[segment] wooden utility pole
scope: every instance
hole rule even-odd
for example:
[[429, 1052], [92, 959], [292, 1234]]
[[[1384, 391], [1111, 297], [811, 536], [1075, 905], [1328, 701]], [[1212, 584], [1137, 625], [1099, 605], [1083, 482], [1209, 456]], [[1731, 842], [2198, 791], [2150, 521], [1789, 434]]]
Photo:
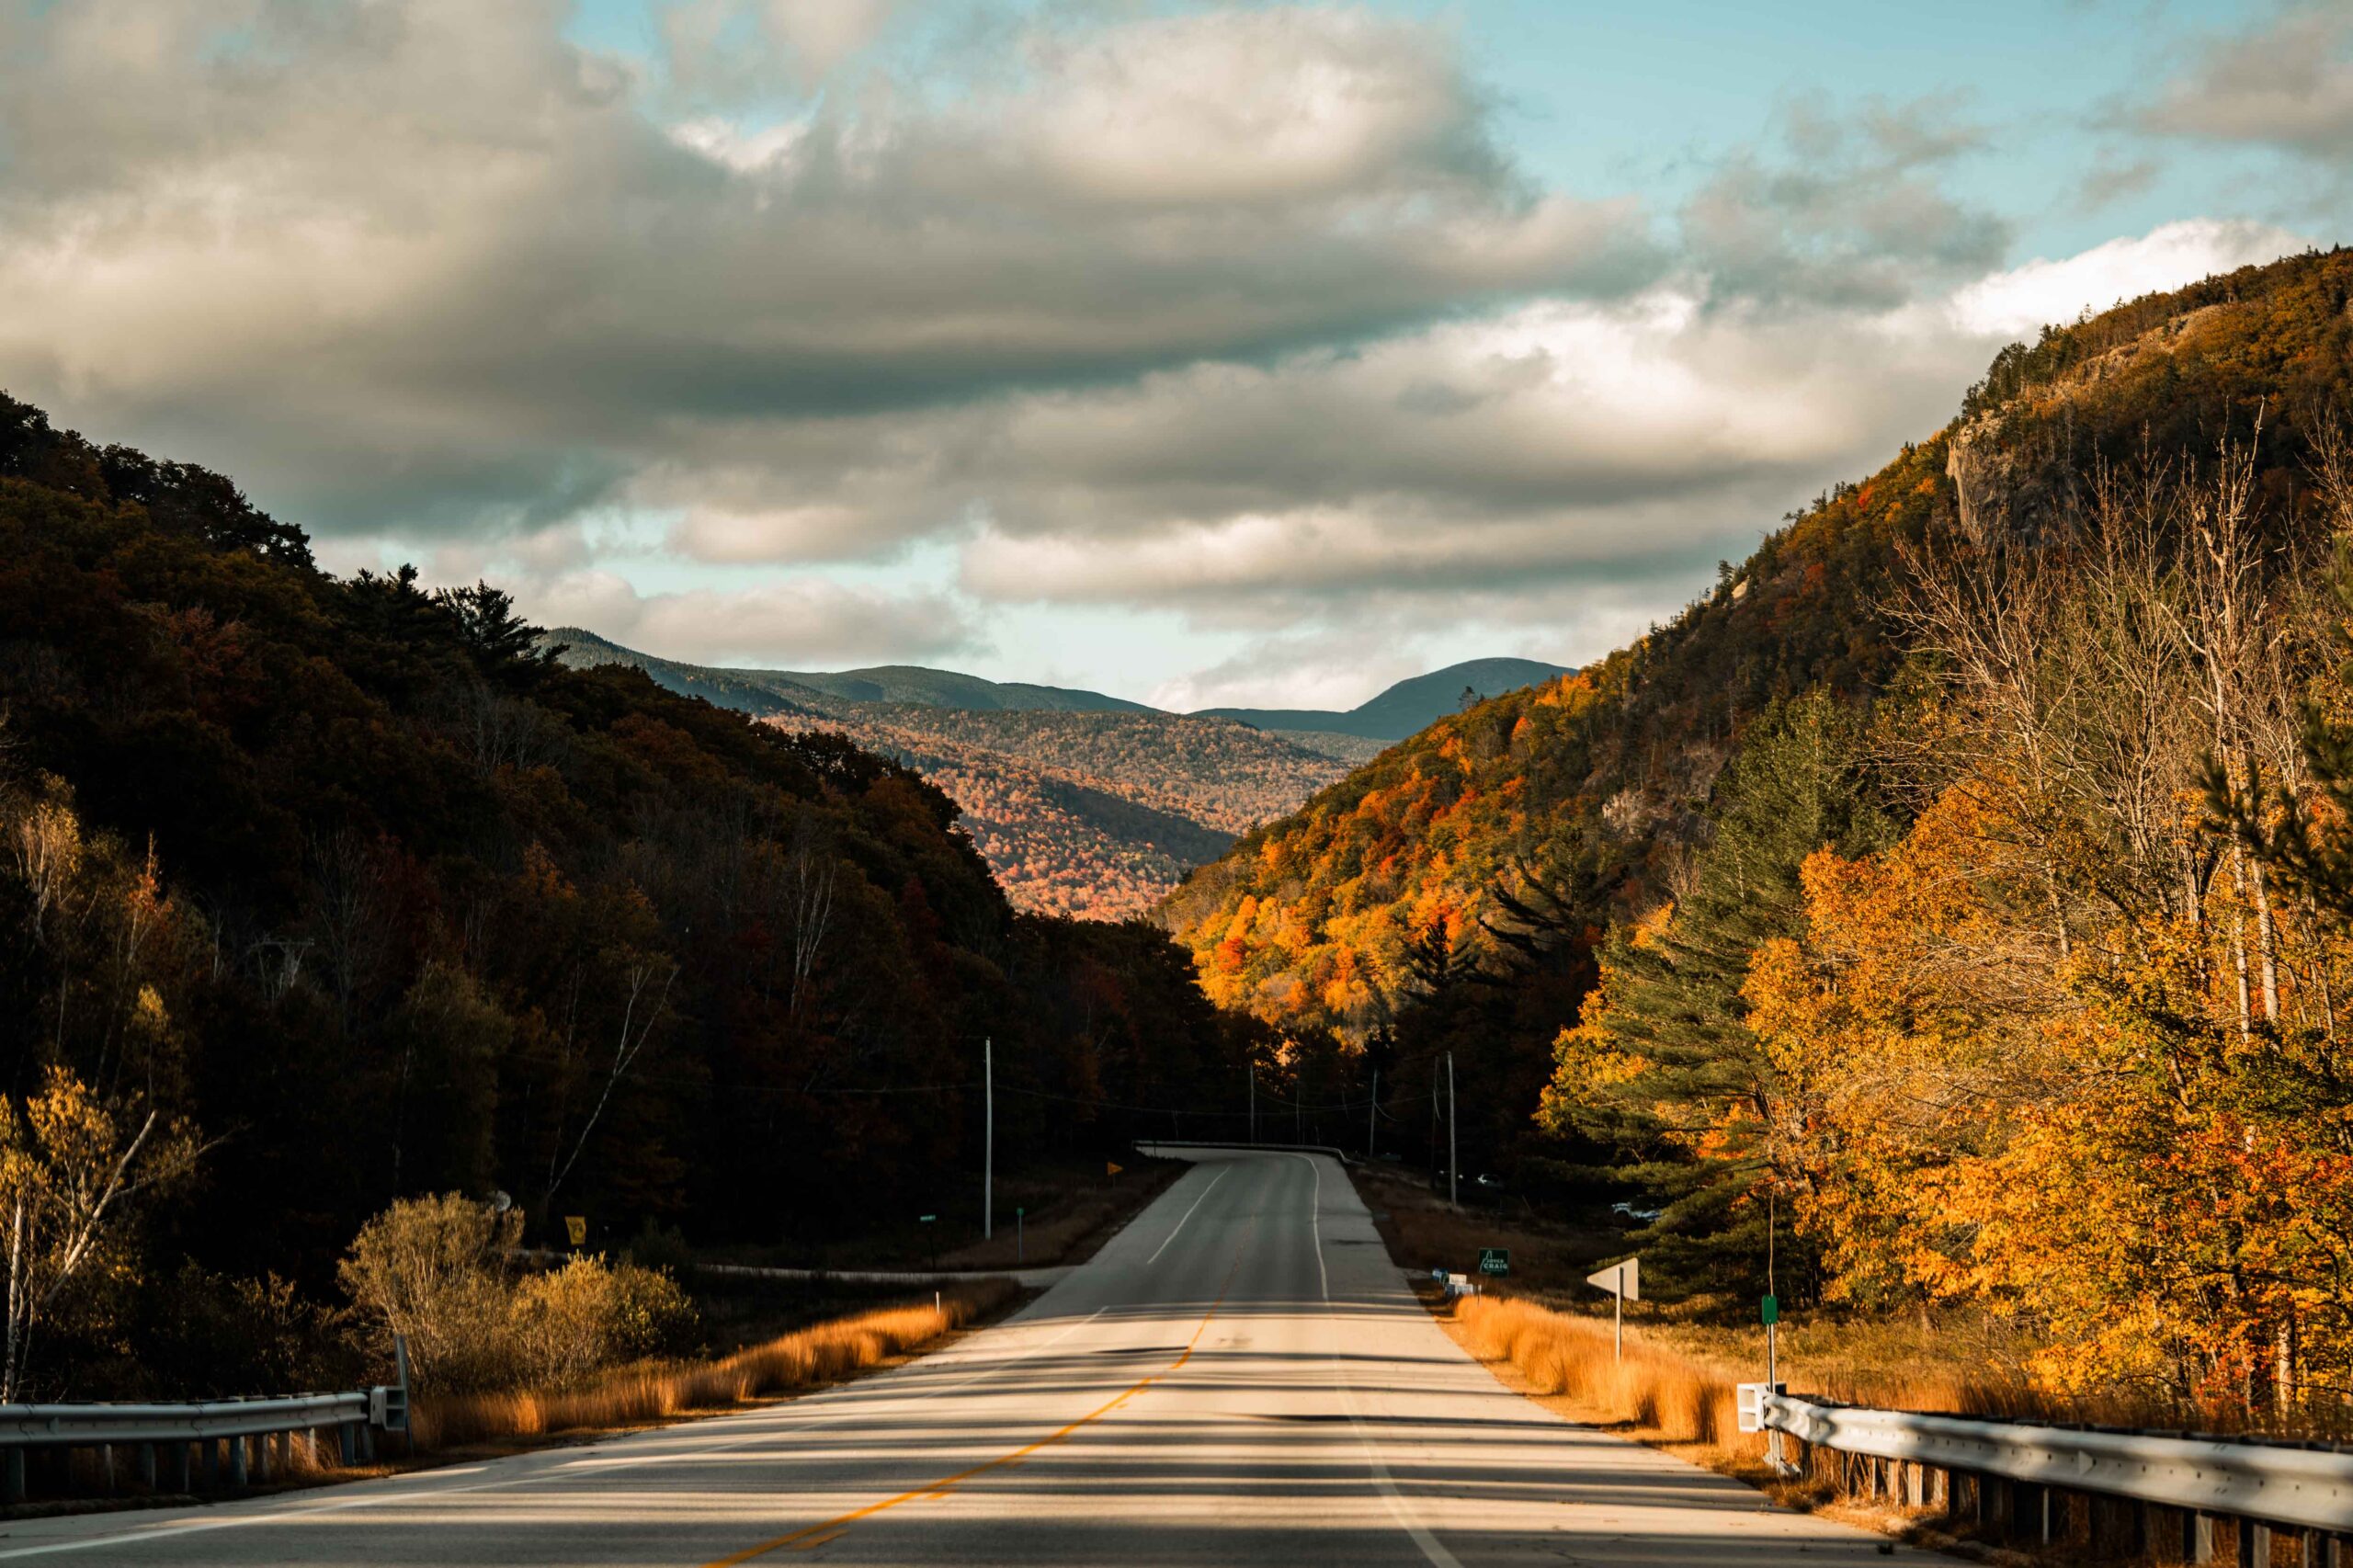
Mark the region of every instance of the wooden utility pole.
[[1453, 1052], [1449, 1051], [1447, 1055], [1449, 1207], [1459, 1210], [1459, 1169], [1458, 1109], [1456, 1098]]
[[985, 1113], [983, 1199], [983, 1240], [993, 1237], [994, 1103], [993, 1096], [993, 1040], [984, 1037], [984, 1108]]

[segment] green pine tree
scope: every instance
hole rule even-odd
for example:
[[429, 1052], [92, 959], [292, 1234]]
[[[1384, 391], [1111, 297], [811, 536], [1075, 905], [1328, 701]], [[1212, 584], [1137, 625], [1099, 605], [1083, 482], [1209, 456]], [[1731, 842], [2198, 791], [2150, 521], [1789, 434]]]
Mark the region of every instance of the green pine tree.
[[[1741, 991], [1754, 949], [1771, 938], [1799, 934], [1804, 917], [1799, 868], [1824, 845], [1853, 857], [1892, 842], [1897, 828], [1873, 788], [1864, 759], [1861, 717], [1819, 687], [1767, 711], [1717, 781], [1709, 812], [1711, 839], [1693, 863], [1688, 890], [1661, 928], [1643, 933], [1620, 925], [1602, 949], [1603, 978], [1574, 1032], [1562, 1036], [1554, 1080], [1540, 1115], [1553, 1131], [1582, 1136], [1617, 1153], [1613, 1175], [1646, 1197], [1635, 1209], [1656, 1216], [1636, 1241], [1663, 1279], [1692, 1289], [1762, 1283], [1767, 1215], [1747, 1199], [1758, 1187], [1769, 1156], [1759, 1137], [1735, 1136], [1698, 1153], [1692, 1141], [1723, 1125], [1771, 1125], [1779, 1091], [1773, 1071], [1747, 1024]], [[1640, 1065], [1624, 1077], [1592, 1074], [1595, 1049]]]

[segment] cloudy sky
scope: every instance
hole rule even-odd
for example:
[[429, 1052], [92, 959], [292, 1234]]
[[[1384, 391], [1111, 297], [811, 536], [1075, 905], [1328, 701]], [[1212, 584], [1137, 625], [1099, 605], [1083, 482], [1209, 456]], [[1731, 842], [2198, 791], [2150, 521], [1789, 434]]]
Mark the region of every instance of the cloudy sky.
[[0, 385], [85, 433], [225, 469], [343, 570], [413, 560], [434, 581], [498, 580], [536, 615], [680, 659], [816, 668], [907, 661], [1095, 687], [1180, 708], [1238, 701], [1350, 705], [1401, 675], [1492, 653], [1582, 661], [1669, 615], [1796, 504], [1939, 426], [2001, 343], [2088, 307], [2353, 233], [2353, 5], [2186, 0], [1410, 0], [1222, 6], [1069, 0], [0, 0]]

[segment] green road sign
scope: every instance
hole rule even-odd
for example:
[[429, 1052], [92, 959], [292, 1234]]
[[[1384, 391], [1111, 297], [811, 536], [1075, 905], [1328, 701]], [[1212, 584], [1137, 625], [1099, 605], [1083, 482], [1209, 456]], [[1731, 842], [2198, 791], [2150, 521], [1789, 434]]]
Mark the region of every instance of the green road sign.
[[1501, 1277], [1509, 1275], [1509, 1253], [1506, 1248], [1481, 1248], [1477, 1268], [1479, 1273], [1489, 1276]]
[[1760, 1307], [1760, 1318], [1763, 1325], [1770, 1326], [1777, 1324], [1779, 1316], [1778, 1296], [1767, 1295], [1762, 1298]]
[[924, 1214], [918, 1217], [920, 1222], [929, 1223], [937, 1221], [938, 1216], [934, 1214]]

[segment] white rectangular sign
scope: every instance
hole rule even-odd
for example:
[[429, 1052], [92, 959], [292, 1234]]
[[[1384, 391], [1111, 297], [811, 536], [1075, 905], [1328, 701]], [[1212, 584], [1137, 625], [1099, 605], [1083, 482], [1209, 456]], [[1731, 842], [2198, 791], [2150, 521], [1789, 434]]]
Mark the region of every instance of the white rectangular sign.
[[1589, 1277], [1586, 1283], [1627, 1301], [1640, 1301], [1639, 1278], [1639, 1258], [1631, 1258]]

